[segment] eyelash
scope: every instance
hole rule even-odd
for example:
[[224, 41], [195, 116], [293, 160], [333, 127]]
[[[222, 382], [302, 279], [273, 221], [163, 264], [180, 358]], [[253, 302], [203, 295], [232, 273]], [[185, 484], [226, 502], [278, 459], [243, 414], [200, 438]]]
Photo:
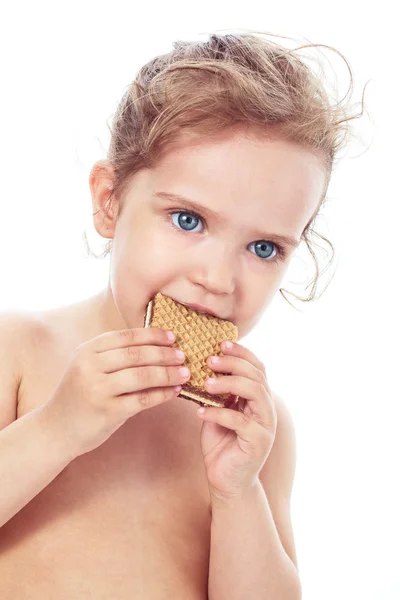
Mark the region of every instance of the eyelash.
[[[277, 256], [270, 260], [260, 257], [257, 254], [251, 253], [265, 263], [274, 262], [278, 264], [286, 259], [287, 255], [287, 252], [285, 248], [279, 244], [275, 242], [268, 242], [273, 244], [277, 250]], [[169, 217], [175, 214], [181, 214], [179, 213], [187, 214], [193, 217], [198, 218], [206, 225], [206, 220], [198, 214], [192, 211], [188, 210], [176, 210], [168, 211], [168, 215]], [[169, 218], [167, 221], [170, 226], [176, 231], [183, 233], [191, 233], [190, 231], [186, 231], [177, 227]]]

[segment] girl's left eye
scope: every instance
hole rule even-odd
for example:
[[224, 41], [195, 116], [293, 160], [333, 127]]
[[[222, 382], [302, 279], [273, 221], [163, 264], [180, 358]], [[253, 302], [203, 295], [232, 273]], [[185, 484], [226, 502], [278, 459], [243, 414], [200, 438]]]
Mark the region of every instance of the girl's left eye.
[[[255, 245], [256, 249], [264, 253], [266, 252], [269, 255], [265, 256], [256, 255], [265, 262], [273, 262], [278, 263], [286, 258], [287, 254], [286, 249], [281, 245], [274, 242], [260, 240], [251, 243], [250, 246]], [[195, 231], [196, 225], [196, 221], [200, 221], [204, 220], [200, 216], [193, 212], [187, 211], [170, 211], [169, 214], [172, 217], [178, 215], [177, 224], [173, 221], [174, 225], [170, 225], [183, 232]], [[271, 260], [270, 248], [271, 246], [276, 248], [276, 253]], [[202, 233], [197, 231], [196, 231], [196, 233]]]
[[[186, 231], [194, 231], [194, 229], [190, 227], [192, 227], [194, 222], [198, 220], [202, 221], [200, 217], [194, 213], [185, 211], [186, 212], [177, 212], [169, 213], [172, 217], [176, 215], [184, 215], [183, 217], [179, 216], [178, 219], [178, 226], [183, 228]], [[188, 227], [188, 229], [185, 228]]]

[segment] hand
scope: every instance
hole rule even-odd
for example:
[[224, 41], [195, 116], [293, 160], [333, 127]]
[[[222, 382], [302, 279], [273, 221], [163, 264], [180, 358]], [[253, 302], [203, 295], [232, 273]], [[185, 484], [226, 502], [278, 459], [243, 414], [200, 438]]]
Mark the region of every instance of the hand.
[[232, 349], [227, 349], [222, 342], [221, 348], [225, 355], [219, 358], [219, 362], [215, 364], [208, 357], [208, 365], [214, 372], [230, 373], [216, 377], [217, 382], [213, 385], [206, 384], [206, 390], [211, 393], [228, 393], [232, 396], [225, 404], [225, 408], [207, 407], [202, 415], [198, 412], [200, 418], [204, 420], [201, 435], [201, 447], [205, 463], [211, 498], [222, 499], [238, 496], [246, 489], [257, 483], [259, 473], [267, 459], [274, 442], [277, 423], [277, 416], [271, 393], [267, 382], [264, 365], [249, 350], [239, 344], [233, 344]]
[[181, 386], [190, 379], [190, 373], [186, 376], [180, 375], [179, 366], [185, 359], [177, 357], [176, 349], [169, 347], [175, 342], [167, 338], [167, 332], [159, 328], [137, 328], [104, 333], [79, 346], [67, 367], [52, 397], [43, 407], [50, 427], [56, 428], [61, 439], [67, 439], [77, 456], [92, 450], [101, 444], [131, 416], [177, 397], [180, 389], [175, 390], [173, 386]]

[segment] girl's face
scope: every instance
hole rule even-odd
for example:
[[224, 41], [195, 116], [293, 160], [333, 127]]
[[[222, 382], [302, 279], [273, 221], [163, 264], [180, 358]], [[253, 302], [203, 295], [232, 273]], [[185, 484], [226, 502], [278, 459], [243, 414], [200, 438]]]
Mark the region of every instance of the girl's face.
[[[299, 243], [302, 232], [317, 207], [323, 190], [325, 173], [321, 161], [307, 151], [287, 141], [267, 140], [236, 134], [208, 143], [183, 143], [167, 153], [156, 168], [142, 170], [135, 174], [124, 200], [123, 209], [118, 219], [111, 216], [103, 221], [99, 212], [95, 219], [95, 228], [101, 236], [114, 239], [110, 267], [110, 278], [104, 308], [118, 328], [142, 327], [147, 303], [157, 291], [184, 303], [200, 304], [210, 309], [220, 317], [231, 321], [239, 328], [239, 339], [245, 336], [256, 324], [279, 288], [296, 247], [278, 236], [292, 238], [294, 244]], [[105, 170], [109, 177], [101, 180], [91, 177], [94, 212], [103, 204], [112, 183], [112, 168], [106, 165]]]

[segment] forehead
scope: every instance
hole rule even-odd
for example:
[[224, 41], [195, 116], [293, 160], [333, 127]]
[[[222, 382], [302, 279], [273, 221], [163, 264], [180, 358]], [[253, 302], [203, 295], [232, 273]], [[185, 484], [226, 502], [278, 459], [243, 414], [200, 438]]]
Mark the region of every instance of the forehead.
[[183, 140], [168, 151], [151, 172], [151, 186], [153, 193], [168, 192], [183, 195], [218, 212], [235, 226], [253, 227], [255, 219], [259, 226], [283, 235], [300, 235], [317, 207], [322, 193], [326, 174], [322, 160], [306, 149], [284, 139], [263, 139], [241, 133], [208, 141], [195, 139], [190, 141]]

